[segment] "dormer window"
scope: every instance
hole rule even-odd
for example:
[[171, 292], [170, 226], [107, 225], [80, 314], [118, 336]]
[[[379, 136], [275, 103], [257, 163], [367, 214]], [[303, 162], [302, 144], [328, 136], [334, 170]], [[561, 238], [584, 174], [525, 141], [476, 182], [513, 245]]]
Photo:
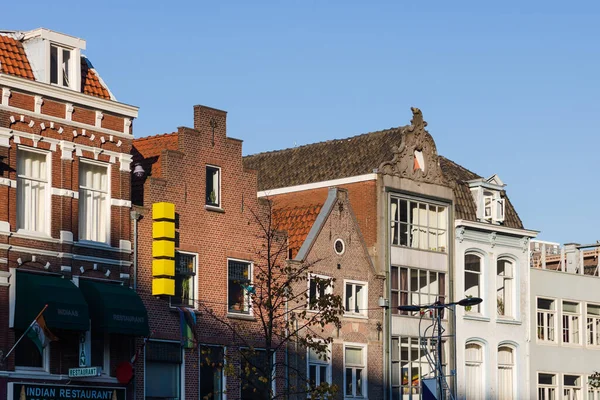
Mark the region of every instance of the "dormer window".
[[505, 184], [500, 179], [497, 175], [494, 175], [487, 179], [477, 179], [468, 182], [472, 194], [477, 208], [477, 217], [479, 221], [497, 224], [503, 223], [505, 218], [505, 200], [502, 196]]
[[50, 47], [50, 83], [66, 87], [70, 87], [71, 78], [71, 74], [73, 70], [72, 65], [71, 67], [72, 61], [71, 50], [69, 49], [52, 44]]

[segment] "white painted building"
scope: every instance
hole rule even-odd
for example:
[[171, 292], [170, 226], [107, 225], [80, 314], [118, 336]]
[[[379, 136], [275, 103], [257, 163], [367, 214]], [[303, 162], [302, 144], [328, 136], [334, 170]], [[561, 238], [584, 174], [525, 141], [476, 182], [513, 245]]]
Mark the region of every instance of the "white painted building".
[[531, 246], [532, 259], [530, 273], [530, 310], [532, 317], [530, 322], [531, 340], [529, 379], [531, 383], [529, 398], [537, 398], [543, 400], [552, 400], [560, 398], [570, 400], [581, 399], [600, 400], [600, 391], [589, 387], [588, 382], [589, 375], [600, 369], [600, 285], [598, 270], [600, 252], [598, 245], [582, 246], [575, 244], [568, 244], [561, 246], [557, 243], [532, 241]]
[[505, 212], [504, 183], [495, 175], [487, 179], [476, 179], [467, 181], [476, 209], [477, 221], [456, 219], [455, 250], [454, 301], [469, 297], [480, 297], [484, 302], [475, 306], [456, 309], [456, 369], [458, 386], [457, 391], [458, 399], [520, 399], [529, 398], [528, 367], [527, 363], [529, 328], [529, 242], [538, 232], [524, 229], [504, 226]]

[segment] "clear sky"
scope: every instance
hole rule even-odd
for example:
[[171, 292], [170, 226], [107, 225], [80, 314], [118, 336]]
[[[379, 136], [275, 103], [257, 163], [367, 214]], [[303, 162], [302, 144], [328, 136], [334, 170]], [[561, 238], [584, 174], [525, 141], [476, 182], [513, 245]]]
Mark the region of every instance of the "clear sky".
[[2, 29], [27, 30], [42, 26], [87, 40], [85, 52], [118, 100], [141, 107], [139, 117], [134, 123], [135, 137], [174, 131], [179, 126], [192, 126], [192, 105], [202, 104], [228, 111], [228, 136], [244, 139], [244, 154], [280, 149], [408, 124], [411, 117], [410, 106], [420, 107], [441, 154], [484, 176], [498, 173], [527, 228], [543, 231], [539, 237], [549, 241], [591, 243], [600, 238], [600, 214], [596, 208], [600, 191], [599, 166], [600, 134], [600, 1], [407, 1], [306, 0], [302, 1], [103, 1], [87, 2], [30, 0], [3, 4]]

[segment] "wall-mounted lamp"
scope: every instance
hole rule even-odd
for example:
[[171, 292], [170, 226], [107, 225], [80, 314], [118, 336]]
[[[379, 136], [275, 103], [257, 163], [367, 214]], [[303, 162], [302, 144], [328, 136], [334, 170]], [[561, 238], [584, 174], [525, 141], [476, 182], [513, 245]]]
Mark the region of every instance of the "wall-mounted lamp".
[[143, 178], [145, 174], [145, 171], [140, 163], [136, 163], [133, 171], [133, 175], [137, 178]]

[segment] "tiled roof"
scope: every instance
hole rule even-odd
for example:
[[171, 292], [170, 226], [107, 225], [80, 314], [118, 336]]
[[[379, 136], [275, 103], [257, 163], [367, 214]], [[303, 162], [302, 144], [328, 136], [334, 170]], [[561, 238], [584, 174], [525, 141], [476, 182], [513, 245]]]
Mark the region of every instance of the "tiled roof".
[[[401, 144], [404, 126], [360, 135], [345, 139], [332, 140], [278, 151], [257, 154], [244, 157], [244, 167], [258, 171], [258, 190], [262, 191], [342, 178], [371, 173], [384, 162], [392, 160], [394, 156], [393, 147]], [[476, 206], [466, 181], [480, 177], [478, 175], [451, 161], [440, 156], [439, 161], [444, 175], [452, 184], [456, 199], [456, 218], [476, 221]], [[505, 221], [503, 226], [518, 228], [523, 228], [522, 222], [504, 192], [503, 195], [506, 199]]]
[[[477, 221], [476, 205], [467, 182], [467, 181], [481, 178], [480, 176], [444, 157], [440, 156], [439, 161], [444, 174], [449, 181], [453, 182], [453, 189], [455, 196], [455, 215], [456, 219], [461, 219], [473, 221]], [[523, 224], [518, 214], [507, 196], [505, 191], [501, 191], [501, 195], [505, 200], [505, 217], [504, 226], [514, 228], [523, 228]]]
[[400, 127], [386, 130], [364, 134], [345, 139], [332, 140], [279, 151], [258, 154], [244, 157], [244, 167], [259, 171], [259, 190], [265, 190], [298, 185], [372, 173], [374, 169], [379, 167], [382, 162], [391, 160], [393, 156], [392, 147], [400, 145], [402, 135]]
[[304, 242], [317, 218], [322, 207], [322, 204], [312, 204], [312, 205], [275, 209], [273, 212], [273, 221], [276, 230], [287, 232], [288, 238], [288, 247], [291, 252], [290, 258], [295, 258], [300, 248]]
[[86, 94], [106, 99], [111, 99], [110, 93], [104, 85], [100, 81], [99, 77], [93, 68], [87, 57], [81, 56], [81, 91]]
[[146, 137], [134, 140], [132, 149], [133, 161], [135, 163], [140, 162], [142, 166], [148, 175], [154, 177], [162, 177], [161, 161], [160, 158], [163, 150], [178, 150], [178, 136], [177, 132], [172, 133]]
[[35, 80], [30, 64], [24, 50], [22, 43], [11, 36], [0, 34], [0, 73], [8, 74], [32, 80]]
[[[9, 33], [0, 34], [0, 73], [11, 75], [32, 80], [36, 80], [34, 75], [22, 42]], [[105, 99], [111, 99], [110, 93], [107, 87], [105, 86], [89, 61], [86, 56], [81, 56], [81, 92], [85, 94]]]

